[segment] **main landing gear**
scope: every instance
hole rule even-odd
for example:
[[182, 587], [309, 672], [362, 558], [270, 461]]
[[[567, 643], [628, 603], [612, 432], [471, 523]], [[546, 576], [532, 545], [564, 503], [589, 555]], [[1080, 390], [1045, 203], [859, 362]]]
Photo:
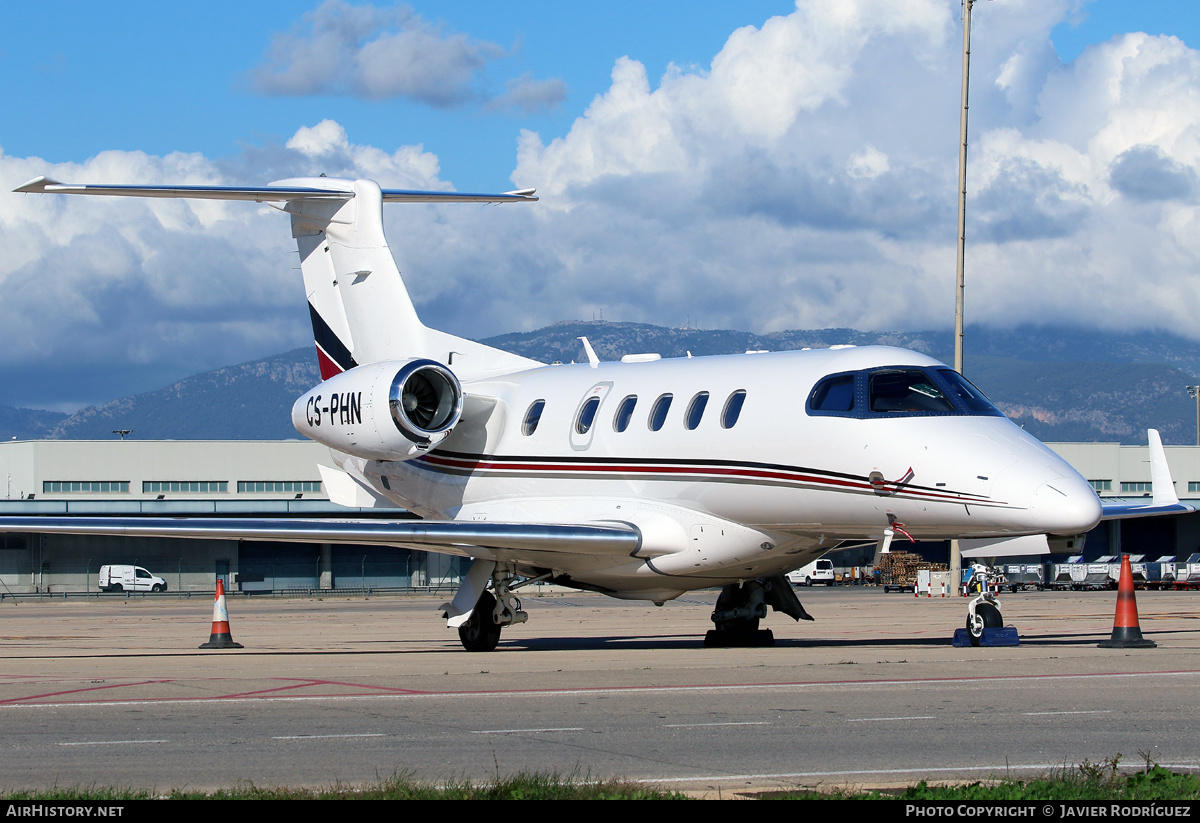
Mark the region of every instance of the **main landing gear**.
[[762, 647], [775, 645], [773, 633], [768, 629], [759, 629], [759, 620], [767, 616], [768, 605], [796, 619], [814, 620], [804, 609], [785, 577], [779, 576], [748, 581], [723, 587], [711, 617], [716, 629], [707, 632], [704, 643], [708, 647]]
[[472, 652], [494, 651], [499, 641], [502, 629], [507, 626], [528, 621], [528, 614], [522, 610], [520, 599], [513, 594], [513, 590], [543, 578], [525, 579], [520, 578], [511, 564], [496, 564], [491, 573], [491, 591], [485, 589], [479, 595], [468, 617], [457, 625], [460, 641], [465, 649]]

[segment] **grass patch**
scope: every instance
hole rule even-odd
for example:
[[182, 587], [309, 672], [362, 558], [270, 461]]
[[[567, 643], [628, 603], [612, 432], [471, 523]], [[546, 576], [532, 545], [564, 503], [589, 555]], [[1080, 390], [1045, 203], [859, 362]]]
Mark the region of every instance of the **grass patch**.
[[[98, 787], [54, 788], [43, 791], [0, 791], [0, 801], [115, 802], [161, 799], [300, 800], [687, 800], [685, 793], [650, 787], [623, 780], [595, 781], [575, 776], [534, 773], [477, 783], [467, 779], [437, 784], [399, 775], [365, 786], [340, 785], [317, 789], [277, 787], [264, 788], [249, 784], [210, 792], [177, 790], [165, 791]], [[1121, 772], [1120, 755], [1100, 763], [1085, 763], [1044, 777], [1027, 780], [1008, 779], [953, 785], [930, 785], [924, 780], [906, 789], [891, 791], [846, 789], [753, 792], [730, 791], [728, 797], [768, 799], [791, 799], [898, 800], [912, 802], [1131, 801], [1161, 801], [1200, 800], [1200, 775], [1176, 773], [1148, 761], [1144, 769], [1133, 773]]]
[[1059, 774], [1028, 780], [1009, 779], [953, 785], [929, 785], [926, 780], [902, 790], [890, 791], [838, 789], [827, 792], [807, 791], [779, 793], [772, 797], [783, 799], [819, 798], [826, 799], [882, 799], [914, 802], [929, 801], [944, 802], [955, 801], [1006, 802], [1035, 801], [1151, 801], [1200, 800], [1200, 775], [1176, 773], [1148, 761], [1144, 769], [1135, 773], [1121, 772], [1119, 755], [1096, 764], [1086, 760], [1074, 769], [1064, 767]]
[[231, 800], [637, 800], [686, 799], [682, 793], [662, 790], [620, 780], [595, 781], [554, 774], [519, 774], [512, 777], [479, 783], [464, 779], [450, 783], [436, 784], [400, 775], [366, 786], [337, 785], [318, 789], [277, 787], [265, 788], [249, 784], [210, 792], [177, 790], [168, 791], [97, 787], [55, 788], [43, 791], [0, 791], [0, 801], [112, 802], [161, 799], [194, 800], [198, 799]]

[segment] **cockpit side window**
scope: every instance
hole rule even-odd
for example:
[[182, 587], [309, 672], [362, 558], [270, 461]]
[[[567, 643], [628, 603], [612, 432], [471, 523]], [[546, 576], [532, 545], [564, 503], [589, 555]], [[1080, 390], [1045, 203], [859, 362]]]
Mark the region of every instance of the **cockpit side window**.
[[908, 366], [885, 366], [860, 371], [829, 375], [818, 382], [809, 395], [807, 413], [814, 416], [833, 416], [862, 419], [907, 416], [953, 415], [970, 416], [1003, 416], [980, 391], [956, 372], [948, 368], [920, 368]]
[[869, 409], [873, 412], [953, 412], [955, 407], [924, 371], [917, 369], [875, 371], [870, 374], [868, 387]]
[[845, 374], [830, 377], [823, 380], [815, 387], [810, 397], [809, 406], [811, 410], [830, 412], [848, 412], [853, 411], [855, 398], [855, 374]]

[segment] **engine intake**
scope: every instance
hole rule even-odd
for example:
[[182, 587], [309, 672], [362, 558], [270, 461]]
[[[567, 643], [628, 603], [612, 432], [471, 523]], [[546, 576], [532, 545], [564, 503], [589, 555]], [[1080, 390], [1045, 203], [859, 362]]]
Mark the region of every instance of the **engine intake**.
[[323, 382], [300, 397], [292, 407], [293, 424], [300, 433], [339, 451], [371, 459], [400, 461], [414, 458], [434, 447], [448, 436], [461, 417], [463, 401], [461, 385], [453, 372], [441, 364], [426, 358], [404, 361], [389, 361], [357, 367]]

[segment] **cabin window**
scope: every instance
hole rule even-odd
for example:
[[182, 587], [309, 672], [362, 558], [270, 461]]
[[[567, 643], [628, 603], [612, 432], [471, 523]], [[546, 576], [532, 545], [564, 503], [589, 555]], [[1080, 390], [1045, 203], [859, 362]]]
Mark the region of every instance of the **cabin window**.
[[614, 418], [613, 425], [615, 432], [623, 432], [628, 428], [637, 400], [637, 395], [631, 395], [624, 398], [619, 405]]
[[648, 423], [650, 431], [659, 431], [663, 426], [674, 395], [668, 393], [660, 396], [655, 402], [650, 414]]
[[722, 427], [726, 429], [732, 428], [738, 420], [746, 395], [746, 390], [739, 390], [732, 393], [727, 400], [722, 412], [721, 423]]
[[522, 429], [522, 433], [526, 436], [533, 435], [539, 424], [541, 415], [545, 405], [545, 399], [538, 399], [532, 403], [528, 409], [523, 422]]
[[685, 418], [685, 429], [692, 430], [696, 429], [701, 421], [709, 396], [709, 392], [700, 392], [694, 397], [689, 405]]
[[576, 422], [575, 429], [576, 433], [581, 434], [587, 434], [593, 423], [601, 398], [593, 396], [588, 398], [580, 409]]

